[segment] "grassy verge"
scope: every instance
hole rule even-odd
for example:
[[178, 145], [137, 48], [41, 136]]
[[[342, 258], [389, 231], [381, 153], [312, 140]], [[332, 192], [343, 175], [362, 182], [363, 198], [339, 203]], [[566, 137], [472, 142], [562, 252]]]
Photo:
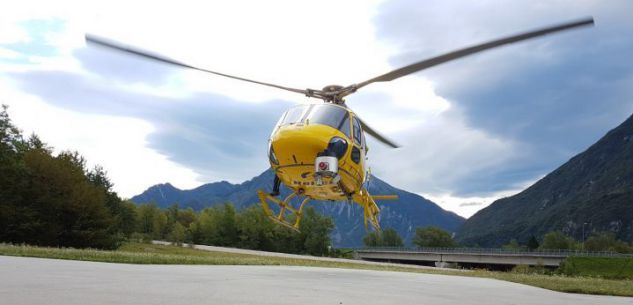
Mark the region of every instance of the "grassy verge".
[[335, 262], [300, 259], [205, 251], [181, 247], [132, 243], [124, 244], [118, 251], [106, 251], [86, 249], [49, 248], [0, 244], [0, 255], [37, 257], [119, 263], [144, 264], [193, 264], [216, 265], [280, 265], [340, 268], [423, 273], [466, 276], [490, 278], [514, 282], [564, 292], [625, 296], [633, 296], [633, 280], [616, 280], [588, 277], [573, 277], [558, 275], [524, 274], [516, 273], [481, 271], [465, 272], [401, 267], [359, 264], [351, 262]]
[[[115, 251], [109, 251], [89, 249], [55, 248], [24, 246], [19, 246], [0, 244], [0, 255], [48, 258], [118, 263], [143, 264], [182, 264], [205, 265], [276, 265], [299, 266], [326, 267], [388, 271], [407, 271], [414, 272], [417, 268], [398, 267], [360, 264], [352, 262], [334, 262], [303, 259], [263, 256], [244, 254], [206, 251], [182, 247], [136, 243], [127, 243]], [[440, 270], [429, 270], [425, 273], [447, 273]]]
[[561, 269], [566, 275], [575, 276], [581, 276], [598, 277], [612, 279], [626, 279], [633, 280], [633, 257], [568, 257], [565, 261]]
[[573, 277], [562, 275], [522, 274], [507, 272], [476, 271], [468, 276], [491, 278], [513, 282], [562, 292], [603, 295], [624, 296], [633, 296], [633, 280], [619, 280], [589, 277]]

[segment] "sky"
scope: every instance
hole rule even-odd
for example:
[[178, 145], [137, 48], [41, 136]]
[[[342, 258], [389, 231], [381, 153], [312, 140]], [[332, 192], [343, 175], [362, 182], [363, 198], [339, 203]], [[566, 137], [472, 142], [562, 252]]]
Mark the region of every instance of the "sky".
[[78, 150], [92, 164], [104, 166], [119, 195], [130, 198], [154, 184], [169, 182], [183, 190], [223, 179], [237, 184], [258, 175], [269, 166], [266, 155], [268, 137], [279, 116], [292, 105], [317, 101], [296, 94], [152, 62], [85, 45], [84, 34], [90, 33], [160, 53], [184, 62], [222, 72], [296, 88], [318, 88], [332, 84], [346, 85], [363, 81], [407, 64], [470, 45], [529, 30], [590, 16], [595, 18], [596, 26], [538, 38], [465, 58], [386, 83], [373, 84], [348, 97], [347, 104], [376, 129], [403, 146], [395, 150], [369, 139], [371, 173], [399, 188], [419, 194], [467, 218], [496, 199], [517, 193], [584, 150], [633, 113], [633, 26], [631, 1], [569, 0], [539, 1], [429, 1], [397, 0], [345, 1], [237, 1], [70, 1], [40, 2], [20, 1], [0, 10], [0, 103], [9, 105], [9, 115], [25, 134], [35, 133], [56, 150]]

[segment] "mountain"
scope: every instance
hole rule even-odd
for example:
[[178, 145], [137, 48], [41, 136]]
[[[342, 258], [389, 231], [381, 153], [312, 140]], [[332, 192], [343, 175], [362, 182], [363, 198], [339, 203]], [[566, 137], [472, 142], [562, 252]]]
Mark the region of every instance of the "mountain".
[[466, 221], [457, 234], [457, 240], [467, 245], [496, 246], [506, 243], [513, 238], [524, 243], [533, 235], [539, 237], [550, 231], [559, 230], [579, 240], [591, 232], [604, 231], [614, 232], [619, 239], [631, 241], [633, 237], [633, 115], [585, 151], [579, 154], [519, 194], [498, 200], [486, 208], [481, 210]]
[[[204, 208], [229, 202], [239, 209], [258, 203], [256, 192], [259, 188], [270, 192], [274, 175], [270, 169], [253, 179], [240, 184], [232, 184], [225, 181], [206, 184], [192, 190], [181, 190], [168, 183], [152, 186], [140, 195], [134, 196], [131, 200], [137, 204], [153, 202], [164, 208], [176, 203], [183, 208], [191, 207], [195, 210], [200, 210]], [[434, 203], [418, 195], [395, 188], [373, 176], [369, 182], [369, 193], [374, 194], [396, 194], [401, 198], [397, 201], [391, 201], [377, 202], [381, 210], [380, 221], [382, 228], [395, 228], [407, 243], [410, 242], [415, 233], [415, 228], [430, 225], [439, 227], [454, 233], [464, 221], [462, 217], [442, 209]], [[336, 226], [332, 234], [332, 240], [335, 247], [353, 247], [362, 246], [362, 237], [366, 234], [362, 209], [356, 204], [351, 205], [344, 202], [313, 201], [308, 205], [313, 207], [322, 214], [330, 216], [334, 219]], [[282, 197], [289, 193], [288, 188], [282, 187]]]

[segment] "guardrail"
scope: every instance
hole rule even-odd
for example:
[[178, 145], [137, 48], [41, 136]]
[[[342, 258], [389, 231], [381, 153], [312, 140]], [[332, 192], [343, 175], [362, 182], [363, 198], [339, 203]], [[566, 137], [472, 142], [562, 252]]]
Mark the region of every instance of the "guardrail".
[[359, 252], [397, 252], [420, 253], [433, 253], [442, 254], [446, 253], [457, 254], [478, 254], [501, 255], [513, 255], [536, 256], [545, 256], [559, 257], [563, 256], [602, 257], [633, 257], [633, 254], [625, 254], [607, 251], [591, 251], [569, 250], [539, 250], [535, 251], [517, 250], [497, 248], [426, 248], [386, 247], [368, 247], [364, 248], [355, 248], [354, 251]]

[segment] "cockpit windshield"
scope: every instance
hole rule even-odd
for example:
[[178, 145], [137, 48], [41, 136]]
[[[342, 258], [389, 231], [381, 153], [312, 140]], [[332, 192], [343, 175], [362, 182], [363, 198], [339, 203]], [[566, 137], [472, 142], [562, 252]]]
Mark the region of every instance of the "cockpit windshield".
[[278, 126], [301, 123], [308, 124], [320, 124], [327, 125], [340, 130], [349, 137], [350, 131], [348, 113], [346, 109], [338, 106], [326, 104], [315, 104], [313, 105], [304, 105], [296, 106], [288, 110], [279, 122]]
[[337, 106], [325, 104], [318, 105], [313, 105], [309, 112], [304, 120], [306, 122], [309, 124], [321, 124], [330, 126], [334, 128], [339, 129], [348, 112], [343, 108]]
[[284, 115], [282, 119], [278, 125], [281, 126], [291, 124], [296, 124], [302, 122], [303, 119], [306, 113], [310, 106], [311, 105], [299, 105], [301, 106], [296, 106], [288, 110]]

